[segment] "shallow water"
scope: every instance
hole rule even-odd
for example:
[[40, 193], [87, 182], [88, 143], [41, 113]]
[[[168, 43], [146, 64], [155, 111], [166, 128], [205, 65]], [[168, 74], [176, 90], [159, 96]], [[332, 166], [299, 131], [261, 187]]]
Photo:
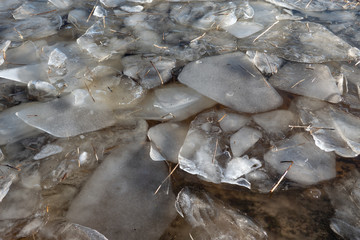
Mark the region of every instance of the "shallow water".
[[102, 0], [98, 1], [46, 0], [32, 1], [3, 1], [0, 7], [0, 219], [0, 239], [287, 239], [360, 239], [359, 155], [360, 151], [360, 66], [359, 1], [292, 0], [242, 1]]

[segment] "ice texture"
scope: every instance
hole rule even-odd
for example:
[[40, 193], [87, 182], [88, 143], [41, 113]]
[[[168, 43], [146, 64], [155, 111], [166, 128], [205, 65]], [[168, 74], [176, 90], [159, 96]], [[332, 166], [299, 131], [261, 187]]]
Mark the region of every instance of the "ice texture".
[[237, 7], [235, 3], [231, 2], [223, 2], [219, 3], [211, 2], [204, 2], [200, 3], [191, 3], [184, 5], [177, 5], [173, 6], [170, 13], [170, 17], [173, 21], [183, 25], [191, 26], [198, 29], [207, 30], [214, 28], [218, 26], [223, 27], [229, 26], [233, 24], [237, 21]]
[[0, 71], [0, 77], [3, 78], [27, 84], [31, 81], [46, 80], [47, 76], [46, 75], [46, 68], [44, 64], [35, 64], [33, 65], [29, 65], [18, 67], [1, 70]]
[[[246, 155], [242, 158], [232, 158], [225, 144], [229, 141], [219, 125], [218, 120], [222, 115], [213, 110], [206, 112], [199, 114], [191, 123], [183, 144], [178, 155], [178, 159], [180, 168], [189, 173], [197, 176], [206, 181], [216, 183], [225, 182], [249, 188], [251, 187], [250, 182], [242, 176], [254, 170], [258, 167], [249, 167], [249, 165], [262, 165], [257, 159], [249, 159]], [[233, 156], [238, 157], [243, 153], [257, 141], [261, 135], [260, 131], [246, 127], [242, 127], [239, 131], [243, 136], [246, 141], [242, 141], [242, 145], [231, 146], [232, 151], [236, 150]]]
[[192, 89], [183, 85], [177, 84], [168, 84], [161, 88], [157, 88], [145, 98], [141, 104], [139, 104], [139, 109], [134, 111], [133, 116], [154, 120], [164, 120], [181, 121], [190, 117], [191, 116], [215, 105], [217, 103], [212, 100], [198, 93]]
[[[138, 55], [128, 56], [122, 58], [122, 64], [124, 67], [123, 73], [128, 76], [139, 81], [142, 86], [147, 89], [153, 88], [161, 85], [166, 83], [170, 80], [172, 76], [171, 72], [175, 65], [175, 60], [170, 58], [159, 56], [161, 57], [152, 57], [148, 58], [142, 57]], [[159, 71], [159, 74], [156, 72]]]
[[289, 125], [296, 125], [298, 121], [296, 116], [292, 111], [286, 110], [275, 110], [269, 112], [258, 114], [252, 116], [253, 120], [266, 131], [269, 135], [277, 137], [284, 138], [290, 129]]
[[360, 199], [360, 191], [359, 193], [360, 181], [359, 179], [360, 175], [357, 170], [353, 170], [347, 177], [338, 181], [333, 185], [326, 187], [326, 191], [331, 199], [332, 204], [335, 209], [335, 215], [331, 218], [330, 228], [336, 233], [345, 239], [360, 239], [359, 223], [360, 217], [359, 205]]
[[225, 111], [220, 111], [218, 116], [219, 118], [219, 122], [221, 129], [225, 132], [234, 132], [238, 130], [249, 122], [250, 118], [246, 116], [238, 114], [233, 112]]
[[311, 185], [316, 183], [334, 178], [336, 176], [335, 163], [335, 154], [323, 151], [315, 146], [314, 142], [307, 133], [298, 133], [285, 140], [274, 143], [276, 147], [269, 151], [264, 155], [264, 159], [267, 165], [273, 169], [281, 176], [288, 168], [292, 161], [293, 165], [286, 175], [288, 179], [303, 185]]
[[103, 108], [104, 109], [99, 109], [92, 100], [89, 94], [86, 90], [76, 90], [67, 96], [44, 103], [35, 103], [30, 105], [26, 108], [19, 111], [16, 114], [19, 118], [29, 125], [37, 128], [57, 137], [65, 137], [74, 136], [79, 134], [96, 130], [115, 124], [116, 120], [113, 112], [109, 109]]
[[35, 160], [39, 160], [54, 155], [63, 151], [63, 148], [61, 146], [50, 144], [47, 145], [41, 149], [41, 151], [35, 155], [33, 159]]
[[24, 104], [18, 106], [10, 108], [0, 112], [0, 146], [9, 143], [14, 142], [27, 137], [33, 136], [41, 132], [25, 123], [20, 119], [16, 116], [16, 112], [26, 110], [28, 106]]
[[268, 111], [279, 107], [282, 103], [282, 99], [278, 93], [274, 90], [252, 63], [246, 55], [240, 52], [226, 54], [219, 56], [209, 57], [190, 63], [184, 67], [178, 78], [180, 82], [194, 89], [200, 93], [226, 106], [238, 111], [243, 112], [254, 113]]
[[350, 2], [346, 4], [344, 4], [344, 2], [340, 0], [331, 1], [323, 0], [318, 0], [309, 2], [305, 1], [289, 0], [265, 0], [267, 1], [274, 4], [278, 6], [284, 7], [289, 9], [293, 9], [307, 11], [316, 11], [337, 10], [341, 10], [345, 8], [349, 8], [356, 7], [355, 3]]
[[[343, 157], [354, 157], [360, 154], [358, 145], [360, 141], [356, 135], [358, 132], [358, 127], [360, 123], [360, 119], [350, 114], [344, 112], [336, 108], [332, 107], [327, 103], [308, 98], [299, 98], [295, 101], [299, 111], [301, 121], [314, 138], [316, 146], [327, 152], [333, 151], [337, 154]], [[345, 123], [349, 125], [341, 126]]]
[[150, 128], [148, 132], [148, 137], [152, 143], [151, 150], [158, 152], [162, 157], [163, 159], [156, 158], [150, 154], [150, 157], [154, 160], [165, 160], [170, 161], [176, 163], [178, 162], [177, 158], [181, 147], [183, 143], [188, 130], [188, 126], [183, 123], [162, 123]]
[[[356, 60], [360, 55], [359, 49], [353, 47], [342, 39], [338, 37], [321, 24], [311, 22], [289, 21], [280, 21], [274, 23], [274, 25], [267, 31], [262, 34], [240, 42], [238, 45], [240, 49], [266, 51], [288, 60], [296, 62], [309, 63], [318, 63], [334, 61], [341, 61]], [[322, 41], [327, 38], [327, 41]]]
[[191, 226], [191, 236], [195, 239], [208, 239], [212, 240], [219, 239], [227, 239], [231, 240], [240, 239], [267, 239], [267, 235], [265, 231], [248, 217], [239, 213], [231, 208], [226, 206], [218, 200], [212, 199], [209, 195], [204, 192], [197, 192], [188, 188], [184, 188], [178, 194], [175, 205], [177, 211]]
[[280, 68], [283, 64], [284, 60], [280, 58], [273, 54], [261, 53], [263, 52], [255, 51], [247, 51], [246, 53], [258, 69], [264, 74], [269, 75], [277, 73]]
[[277, 74], [274, 74], [269, 80], [272, 86], [279, 89], [296, 94], [309, 97], [316, 98], [321, 100], [325, 100], [332, 103], [337, 103], [341, 101], [341, 93], [336, 85], [336, 81], [331, 74], [330, 69], [326, 65], [318, 64], [288, 63], [282, 67]]
[[249, 36], [257, 32], [258, 32], [264, 28], [265, 27], [261, 24], [251, 22], [239, 21], [234, 24], [223, 28], [228, 32], [237, 38], [244, 38]]
[[242, 155], [258, 141], [262, 136], [261, 132], [253, 128], [245, 126], [235, 133], [230, 137], [230, 145], [232, 153], [234, 157], [239, 157]]
[[95, 229], [109, 239], [118, 239], [125, 235], [127, 239], [139, 239], [146, 235], [146, 239], [158, 239], [175, 215], [175, 210], [173, 207], [174, 197], [171, 191], [167, 191], [164, 187], [154, 196], [154, 192], [168, 174], [166, 166], [161, 162], [154, 162], [150, 160], [148, 156], [149, 146], [141, 144], [144, 141], [145, 133], [143, 137], [138, 139], [130, 145], [121, 147], [108, 157], [106, 159], [87, 182], [80, 193], [72, 203], [67, 214], [67, 219], [73, 222]]

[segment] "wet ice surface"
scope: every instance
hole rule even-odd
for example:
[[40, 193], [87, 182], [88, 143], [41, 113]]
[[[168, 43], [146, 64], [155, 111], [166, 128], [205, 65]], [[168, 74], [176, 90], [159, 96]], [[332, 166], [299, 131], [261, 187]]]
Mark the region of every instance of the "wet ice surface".
[[84, 1], [62, 0], [37, 1], [7, 0], [0, 4], [0, 168], [0, 239], [221, 239], [360, 239], [358, 179], [360, 144], [360, 50], [358, 1], [294, 0], [239, 1], [119, 0]]

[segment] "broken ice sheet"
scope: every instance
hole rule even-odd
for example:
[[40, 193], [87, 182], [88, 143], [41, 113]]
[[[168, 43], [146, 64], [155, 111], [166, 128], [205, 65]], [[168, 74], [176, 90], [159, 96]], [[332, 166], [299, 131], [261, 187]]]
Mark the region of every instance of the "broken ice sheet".
[[243, 112], [254, 113], [266, 111], [274, 109], [278, 107], [282, 104], [282, 99], [278, 93], [270, 86], [246, 55], [241, 52], [237, 52], [218, 56], [203, 58], [197, 61], [190, 63], [184, 67], [178, 78], [180, 82], [187, 85], [202, 94], [226, 106], [238, 111]]
[[111, 67], [99, 65], [85, 74], [86, 82], [83, 84], [86, 84], [85, 88], [86, 87], [91, 95], [91, 97], [98, 107], [101, 108], [101, 106], [106, 106], [111, 109], [123, 109], [133, 107], [140, 102], [143, 98], [145, 94], [144, 88], [130, 78], [126, 76], [121, 74], [117, 69]]
[[67, 214], [67, 218], [72, 222], [80, 224], [95, 229], [109, 239], [140, 239], [146, 236], [146, 239], [159, 239], [163, 232], [174, 218], [176, 214], [175, 210], [173, 206], [175, 198], [171, 190], [167, 191], [163, 188], [154, 195], [156, 189], [166, 177], [168, 173], [166, 165], [162, 162], [154, 162], [149, 159], [149, 146], [143, 144], [144, 138], [133, 142], [129, 145], [124, 145], [111, 154], [97, 169], [82, 189], [80, 193], [72, 203]]
[[44, 64], [35, 64], [31, 65], [27, 65], [19, 67], [11, 68], [0, 70], [0, 77], [3, 78], [19, 82], [26, 84], [30, 82], [31, 81], [36, 81], [41, 80], [46, 81], [47, 78], [46, 73], [46, 65]]
[[[188, 130], [188, 126], [183, 123], [162, 123], [150, 128], [148, 132], [148, 136], [152, 144], [150, 152], [150, 157], [154, 160], [165, 160], [170, 161], [175, 163], [179, 162], [177, 158], [181, 147], [183, 143]], [[151, 155], [152, 150], [157, 152], [161, 155], [163, 159], [159, 159]]]
[[148, 89], [156, 87], [169, 81], [172, 76], [171, 71], [175, 66], [176, 60], [166, 57], [158, 56], [160, 57], [143, 57], [140, 55], [135, 55], [133, 56], [127, 56], [122, 58], [121, 62], [124, 68], [123, 73], [133, 79], [136, 79], [144, 88]]
[[[356, 60], [360, 55], [360, 50], [350, 45], [340, 38], [335, 35], [322, 25], [317, 23], [310, 22], [290, 21], [277, 21], [260, 34], [256, 34], [245, 41], [239, 41], [238, 46], [240, 49], [255, 50], [263, 52], [265, 51], [294, 62], [313, 63], [318, 63], [334, 61], [341, 61]], [[327, 41], [323, 41], [325, 38]]]
[[30, 39], [38, 39], [43, 38], [54, 35], [58, 32], [58, 30], [62, 25], [62, 19], [60, 15], [55, 15], [50, 18], [42, 17], [38, 16], [25, 19], [14, 22], [12, 25], [5, 28], [0, 31], [2, 38], [14, 41], [22, 41]]
[[154, 120], [159, 120], [161, 121], [166, 120], [181, 121], [188, 118], [193, 115], [203, 110], [214, 106], [216, 102], [198, 93], [192, 89], [180, 84], [167, 84], [162, 87], [154, 89], [153, 92], [148, 93], [147, 97], [140, 103], [138, 107], [139, 109], [134, 111], [132, 115], [136, 117]]
[[44, 13], [54, 12], [55, 9], [53, 5], [49, 4], [46, 3], [48, 2], [34, 1], [27, 1], [29, 2], [24, 2], [22, 5], [15, 9], [12, 13], [14, 19], [18, 20], [23, 19], [27, 19], [37, 15], [44, 15]]
[[[306, 130], [310, 132], [314, 139], [316, 146], [327, 152], [333, 151], [337, 154], [343, 157], [354, 157], [360, 154], [358, 144], [359, 140], [353, 135], [358, 132], [359, 118], [339, 110], [324, 102], [309, 98], [300, 97], [295, 100], [295, 103], [299, 111], [300, 118], [305, 127], [310, 126]], [[345, 121], [348, 126], [341, 126]]]
[[298, 133], [287, 139], [275, 143], [275, 147], [264, 155], [264, 159], [268, 167], [274, 170], [278, 174], [282, 175], [293, 161], [293, 166], [288, 172], [286, 176], [288, 179], [303, 185], [309, 185], [334, 178], [336, 176], [335, 163], [335, 154], [326, 152], [323, 151], [316, 146], [310, 136], [306, 133]]
[[263, 25], [256, 23], [252, 22], [238, 21], [234, 24], [223, 28], [228, 32], [237, 38], [244, 38], [249, 36], [263, 29], [264, 27]]
[[360, 239], [359, 223], [360, 221], [360, 211], [359, 207], [360, 201], [360, 191], [359, 193], [360, 185], [360, 175], [357, 170], [353, 170], [350, 174], [343, 179], [340, 180], [330, 186], [326, 186], [326, 190], [331, 200], [332, 204], [335, 209], [335, 216], [332, 217], [330, 221], [331, 221], [330, 226], [333, 231], [345, 239]]
[[27, 137], [33, 136], [40, 133], [37, 129], [25, 123], [20, 119], [16, 116], [16, 112], [20, 111], [25, 110], [29, 107], [27, 104], [23, 104], [10, 108], [0, 112], [0, 146], [9, 143], [14, 142]]
[[55, 154], [59, 153], [63, 151], [63, 148], [61, 146], [50, 144], [48, 144], [44, 146], [39, 153], [36, 154], [33, 159], [35, 160], [39, 160], [45, 158], [46, 158]]
[[[76, 40], [80, 48], [85, 51], [100, 62], [106, 60], [110, 58], [115, 54], [122, 54], [126, 52], [127, 46], [135, 40], [131, 37], [122, 35], [119, 39], [113, 31], [108, 34], [109, 29], [105, 27], [102, 20], [99, 20], [91, 26], [81, 37]], [[109, 35], [109, 37], [106, 36]]]
[[[243, 176], [261, 166], [261, 162], [255, 159], [250, 159], [246, 156], [232, 159], [230, 154], [226, 145], [228, 141], [227, 136], [221, 129], [218, 122], [221, 116], [218, 112], [211, 110], [200, 114], [191, 122], [190, 127], [178, 156], [179, 165], [181, 169], [191, 174], [197, 175], [204, 180], [215, 183], [225, 182], [245, 187], [250, 188], [250, 184]], [[260, 131], [246, 127], [242, 127], [239, 131], [245, 141], [241, 141], [242, 145], [238, 144], [234, 147], [231, 143], [231, 148], [235, 157], [243, 153], [257, 141], [261, 135]], [[251, 141], [250, 137], [254, 137], [255, 141]], [[256, 165], [259, 167], [252, 167]]]
[[337, 10], [342, 10], [345, 8], [352, 8], [357, 6], [356, 1], [351, 1], [345, 2], [341, 0], [330, 1], [324, 0], [305, 1], [291, 0], [265, 0], [278, 6], [290, 9], [300, 10], [312, 12], [310, 11], [323, 11], [330, 10], [328, 11]]
[[333, 103], [337, 103], [341, 101], [341, 93], [338, 88], [335, 80], [331, 74], [330, 69], [326, 65], [318, 64], [288, 63], [282, 67], [277, 74], [274, 74], [269, 80], [269, 81], [273, 87], [292, 93], [304, 96], [315, 98]]
[[184, 188], [178, 194], [175, 205], [177, 212], [193, 227], [190, 233], [191, 238], [196, 239], [208, 239], [212, 240], [221, 239], [267, 239], [267, 233], [259, 226], [248, 217], [239, 213], [235, 210], [225, 206], [222, 202], [212, 199], [209, 195], [204, 192], [196, 192], [188, 188]]
[[203, 2], [201, 3], [191, 3], [184, 5], [173, 5], [170, 13], [170, 17], [173, 21], [183, 25], [190, 26], [195, 28], [204, 30], [208, 30], [212, 28], [229, 26], [233, 24], [237, 21], [238, 16], [237, 15], [238, 10], [236, 4], [232, 2]]
[[29, 125], [49, 133], [50, 134], [57, 137], [68, 137], [77, 135], [86, 132], [90, 132], [113, 125], [116, 121], [114, 114], [110, 109], [103, 106], [96, 105], [92, 100], [89, 93], [85, 90], [79, 89], [74, 91], [70, 94], [61, 98], [44, 103], [35, 103], [31, 104], [26, 108], [19, 111], [16, 114], [19, 118]]
[[284, 61], [284, 60], [280, 58], [273, 54], [269, 54], [256, 51], [247, 51], [246, 53], [250, 58], [257, 68], [264, 74], [270, 75], [273, 74], [277, 73], [279, 68], [283, 65]]
[[218, 113], [218, 121], [222, 130], [227, 133], [229, 133], [234, 132], [238, 130], [249, 122], [250, 118], [246, 116], [230, 111], [226, 110], [219, 110]]
[[78, 240], [78, 239], [85, 240], [109, 240], [105, 236], [94, 229], [70, 222], [55, 220], [48, 223], [40, 229], [39, 234], [42, 239], [57, 239]]
[[253, 120], [260, 126], [271, 136], [280, 137], [278, 138], [283, 138], [287, 135], [285, 134], [290, 130], [289, 125], [296, 125], [297, 121], [297, 116], [292, 112], [288, 110], [276, 110], [268, 112], [259, 114], [257, 114], [252, 116]]
[[0, 65], [1, 65], [5, 62], [6, 52], [11, 43], [11, 41], [7, 40], [6, 41], [2, 40], [1, 42], [0, 40]]
[[242, 155], [258, 141], [262, 136], [261, 132], [260, 131], [250, 127], [245, 126], [235, 133], [230, 137], [230, 145], [232, 153], [234, 157], [239, 157]]

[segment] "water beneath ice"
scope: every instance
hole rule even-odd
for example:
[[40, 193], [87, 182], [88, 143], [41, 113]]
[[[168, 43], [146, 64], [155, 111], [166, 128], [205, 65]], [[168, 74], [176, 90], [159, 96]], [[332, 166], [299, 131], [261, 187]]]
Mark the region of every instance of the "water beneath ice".
[[0, 240], [67, 239], [101, 240], [138, 239], [160, 240], [181, 239], [360, 239], [360, 110], [360, 0], [231, 0], [176, 0], [1, 0], [0, 8]]

